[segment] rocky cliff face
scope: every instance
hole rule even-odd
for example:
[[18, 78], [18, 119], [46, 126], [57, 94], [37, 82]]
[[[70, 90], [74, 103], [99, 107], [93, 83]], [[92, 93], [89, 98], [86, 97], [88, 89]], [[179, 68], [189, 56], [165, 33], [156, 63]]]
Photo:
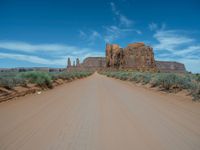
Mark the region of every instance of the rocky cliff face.
[[119, 45], [115, 44], [109, 45], [111, 44], [107, 44], [106, 47], [106, 66], [109, 67], [114, 67], [119, 68], [120, 64], [120, 60], [122, 53], [120, 48]]
[[156, 65], [159, 71], [162, 72], [171, 72], [171, 73], [173, 72], [178, 73], [182, 73], [186, 72], [186, 70], [184, 64], [177, 62], [163, 61], [156, 61]]
[[144, 43], [140, 42], [141, 43], [136, 43], [130, 44], [125, 48], [120, 48], [119, 45], [113, 44], [114, 45], [107, 44], [106, 49], [106, 66], [108, 67], [115, 68], [134, 69], [144, 71], [150, 70], [155, 71], [157, 70], [154, 58], [153, 49], [150, 47], [145, 45]]
[[83, 63], [81, 65], [82, 67], [87, 68], [101, 68], [105, 67], [105, 58], [103, 57], [89, 57], [85, 59], [84, 59]]

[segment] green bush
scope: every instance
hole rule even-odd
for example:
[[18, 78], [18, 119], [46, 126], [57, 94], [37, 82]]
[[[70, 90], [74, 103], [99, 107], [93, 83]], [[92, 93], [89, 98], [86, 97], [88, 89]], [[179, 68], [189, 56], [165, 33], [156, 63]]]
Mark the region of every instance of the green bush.
[[22, 86], [26, 86], [26, 82], [23, 78], [17, 77], [9, 78], [11, 77], [6, 77], [2, 78], [1, 76], [0, 81], [0, 87], [3, 87], [7, 89], [12, 89], [16, 86], [18, 85]]
[[142, 82], [140, 83], [146, 84], [150, 82], [151, 81], [151, 77], [152, 77], [150, 73], [145, 73], [137, 72], [133, 72], [131, 75], [130, 79], [131, 81], [135, 81], [137, 83]]
[[151, 82], [153, 86], [161, 86], [159, 87], [166, 89], [164, 90], [169, 90], [173, 88], [177, 88], [184, 89], [190, 88], [191, 84], [189, 79], [187, 77], [172, 73], [159, 73], [157, 74], [156, 74], [152, 80], [152, 82]]
[[27, 83], [32, 83], [36, 84], [41, 87], [46, 87], [51, 88], [52, 86], [52, 81], [59, 79], [68, 80], [72, 80], [72, 79], [85, 77], [90, 75], [94, 72], [84, 71], [65, 72], [48, 72], [32, 71], [20, 73], [16, 71], [10, 72], [1, 72], [0, 75], [0, 87], [3, 87], [8, 89], [12, 89], [17, 86], [19, 85], [22, 86], [27, 86]]
[[0, 79], [0, 86], [5, 88], [8, 89], [13, 89], [15, 86], [13, 79], [5, 78], [4, 79]]
[[52, 82], [51, 77], [48, 73], [44, 72], [34, 71], [30, 71], [32, 72], [27, 72], [20, 74], [20, 77], [25, 79], [29, 81], [28, 82], [37, 84], [38, 86], [43, 87], [47, 87], [51, 88], [52, 86]]

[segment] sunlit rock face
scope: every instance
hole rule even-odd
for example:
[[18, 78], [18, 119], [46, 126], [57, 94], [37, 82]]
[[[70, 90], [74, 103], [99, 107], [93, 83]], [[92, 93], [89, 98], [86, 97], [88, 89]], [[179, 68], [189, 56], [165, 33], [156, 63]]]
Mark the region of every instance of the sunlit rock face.
[[154, 57], [153, 50], [151, 47], [145, 45], [144, 43], [141, 42], [137, 43], [130, 44], [125, 48], [120, 48], [120, 46], [115, 44], [107, 44], [106, 49], [106, 66], [108, 67], [115, 68], [130, 69], [134, 69], [143, 71], [148, 70], [156, 71], [157, 70]]
[[104, 68], [105, 66], [105, 57], [86, 57], [88, 58], [84, 59], [82, 64], [81, 65], [82, 67], [89, 68]]
[[186, 72], [185, 65], [181, 63], [177, 62], [163, 61], [156, 61], [156, 65], [159, 71], [162, 72], [171, 72], [180, 73], [184, 73]]

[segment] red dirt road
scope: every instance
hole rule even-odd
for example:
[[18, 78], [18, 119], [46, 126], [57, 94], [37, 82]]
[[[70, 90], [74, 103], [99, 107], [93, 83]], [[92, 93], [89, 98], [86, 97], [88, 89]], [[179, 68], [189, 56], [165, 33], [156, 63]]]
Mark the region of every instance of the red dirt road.
[[200, 104], [181, 97], [159, 93], [133, 85], [129, 83], [109, 78], [96, 73], [88, 78], [75, 81], [58, 87], [52, 90], [47, 91], [40, 94], [28, 95], [16, 100], [0, 103], [0, 150], [200, 150]]

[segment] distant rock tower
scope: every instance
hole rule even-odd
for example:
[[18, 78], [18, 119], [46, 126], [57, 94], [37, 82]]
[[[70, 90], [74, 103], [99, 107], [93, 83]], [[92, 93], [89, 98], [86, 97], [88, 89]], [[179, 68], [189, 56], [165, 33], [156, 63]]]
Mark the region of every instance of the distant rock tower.
[[76, 60], [76, 66], [79, 67], [80, 66], [80, 62], [78, 57]]
[[73, 61], [73, 67], [77, 66], [76, 65], [75, 61]]
[[68, 68], [71, 67], [71, 62], [70, 58], [68, 58], [67, 65]]

